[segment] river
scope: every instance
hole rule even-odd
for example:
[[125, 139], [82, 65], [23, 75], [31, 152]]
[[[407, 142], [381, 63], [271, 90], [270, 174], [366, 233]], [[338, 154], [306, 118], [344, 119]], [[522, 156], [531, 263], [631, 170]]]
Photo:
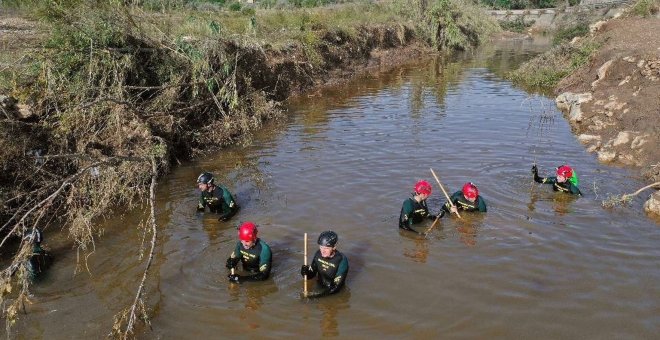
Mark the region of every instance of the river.
[[[641, 212], [642, 197], [633, 201], [634, 208], [603, 209], [601, 202], [607, 195], [633, 191], [645, 183], [632, 171], [601, 164], [580, 145], [550, 97], [530, 94], [503, 79], [504, 72], [547, 48], [547, 42], [513, 41], [491, 45], [456, 57], [428, 59], [375, 75], [366, 75], [339, 87], [324, 90], [288, 102], [286, 119], [271, 122], [244, 142], [180, 166], [160, 180], [157, 191], [158, 246], [147, 289], [151, 328], [140, 329], [140, 339], [332, 337], [353, 338], [655, 338], [660, 331], [660, 227]], [[104, 234], [85, 265], [74, 275], [77, 254], [65, 237], [48, 230], [45, 239], [58, 259], [46, 277], [32, 288], [33, 298], [12, 332], [18, 338], [102, 338], [112, 330], [112, 316], [132, 301], [144, 265], [137, 257], [143, 235], [135, 229], [144, 211], [121, 212], [103, 223]], [[428, 168], [433, 168], [451, 194], [468, 181], [475, 182], [488, 205], [487, 214], [445, 218], [427, 239], [397, 229], [397, 222], [402, 203], [418, 179], [431, 181], [434, 190], [428, 205], [435, 212], [445, 200]], [[339, 233], [339, 249], [349, 258], [350, 268], [346, 289], [335, 296], [309, 301], [301, 299], [302, 281], [299, 272], [303, 259], [303, 233], [309, 233], [310, 260], [320, 231], [330, 229]], [[259, 235], [273, 250], [273, 275], [265, 282], [230, 285], [224, 263], [237, 241], [236, 224], [249, 220], [260, 224]], [[210, 171], [235, 194], [242, 209], [230, 222], [220, 222], [211, 214], [195, 213], [198, 192], [194, 182], [201, 171]], [[542, 175], [551, 175], [558, 164], [567, 163], [576, 168], [585, 197], [573, 198], [532, 182], [530, 167], [536, 160]]]

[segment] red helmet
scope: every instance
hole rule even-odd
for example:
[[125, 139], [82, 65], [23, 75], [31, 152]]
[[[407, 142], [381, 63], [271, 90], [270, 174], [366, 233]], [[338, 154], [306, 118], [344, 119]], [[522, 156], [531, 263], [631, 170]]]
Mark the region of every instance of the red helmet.
[[257, 232], [258, 234], [257, 226], [252, 222], [244, 222], [239, 228], [239, 239], [243, 241], [255, 241], [257, 238]]
[[571, 167], [567, 165], [563, 165], [559, 167], [558, 167], [556, 172], [557, 176], [562, 176], [568, 179], [569, 177], [570, 179], [573, 175], [573, 171]]
[[479, 193], [478, 188], [471, 182], [467, 182], [469, 183], [465, 183], [462, 189], [462, 191], [463, 195], [469, 199], [476, 199]]
[[424, 180], [419, 180], [415, 185], [414, 189], [415, 193], [420, 194], [422, 194], [431, 195], [432, 189], [431, 185], [426, 181]]

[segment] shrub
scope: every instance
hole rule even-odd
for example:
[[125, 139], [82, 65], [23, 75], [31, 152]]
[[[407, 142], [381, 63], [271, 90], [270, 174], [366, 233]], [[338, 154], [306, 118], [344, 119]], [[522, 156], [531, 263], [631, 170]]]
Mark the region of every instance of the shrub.
[[647, 16], [656, 15], [660, 10], [660, 0], [639, 0], [630, 8], [629, 13], [636, 16], [649, 17]]
[[553, 44], [557, 45], [563, 42], [572, 40], [575, 37], [588, 35], [589, 31], [589, 27], [587, 23], [582, 22], [574, 26], [566, 27], [558, 29], [553, 39]]
[[240, 3], [236, 2], [233, 3], [229, 5], [229, 7], [230, 10], [236, 12], [240, 11], [242, 7]]

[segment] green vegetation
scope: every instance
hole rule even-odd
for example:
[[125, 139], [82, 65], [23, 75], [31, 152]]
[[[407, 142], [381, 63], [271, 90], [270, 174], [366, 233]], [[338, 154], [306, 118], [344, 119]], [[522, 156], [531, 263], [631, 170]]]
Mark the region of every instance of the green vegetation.
[[481, 8], [474, 5], [471, 2], [462, 0], [436, 0], [431, 6], [429, 15], [431, 24], [430, 28], [436, 31], [430, 34], [433, 44], [440, 49], [449, 48], [447, 49], [462, 50], [481, 44], [482, 40], [491, 34], [500, 30], [497, 21], [484, 12]]
[[[567, 0], [480, 0], [480, 3], [489, 8], [503, 10], [526, 9], [537, 9], [561, 7], [567, 4]], [[580, 4], [580, 0], [568, 0], [568, 5], [573, 6]]]
[[560, 27], [556, 32], [553, 38], [553, 44], [556, 45], [560, 44], [564, 42], [570, 42], [573, 38], [587, 35], [589, 32], [589, 24], [584, 22], [580, 22], [574, 25], [566, 27]]
[[590, 40], [571, 45], [566, 43], [559, 45], [530, 61], [526, 63], [517, 70], [507, 76], [515, 83], [528, 87], [539, 89], [547, 89], [556, 86], [560, 80], [588, 62], [593, 53], [597, 51], [600, 46], [599, 43]]
[[523, 17], [519, 16], [515, 20], [507, 21], [500, 21], [499, 24], [502, 29], [508, 31], [520, 33], [524, 32], [527, 28], [531, 27], [535, 22], [534, 20], [527, 22], [524, 21]]
[[656, 15], [660, 12], [660, 0], [638, 0], [628, 11], [629, 15], [645, 17]]

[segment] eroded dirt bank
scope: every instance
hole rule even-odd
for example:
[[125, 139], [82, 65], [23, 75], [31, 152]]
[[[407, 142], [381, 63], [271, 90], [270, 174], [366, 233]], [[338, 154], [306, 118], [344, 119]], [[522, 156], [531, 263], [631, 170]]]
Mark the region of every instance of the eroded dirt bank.
[[589, 63], [561, 81], [556, 90], [558, 107], [566, 113], [573, 129], [589, 152], [596, 152], [599, 160], [638, 168], [645, 177], [654, 182], [660, 181], [660, 96], [660, 34], [660, 18], [639, 18], [629, 17], [613, 19], [592, 25], [595, 40], [602, 45], [591, 58]]

